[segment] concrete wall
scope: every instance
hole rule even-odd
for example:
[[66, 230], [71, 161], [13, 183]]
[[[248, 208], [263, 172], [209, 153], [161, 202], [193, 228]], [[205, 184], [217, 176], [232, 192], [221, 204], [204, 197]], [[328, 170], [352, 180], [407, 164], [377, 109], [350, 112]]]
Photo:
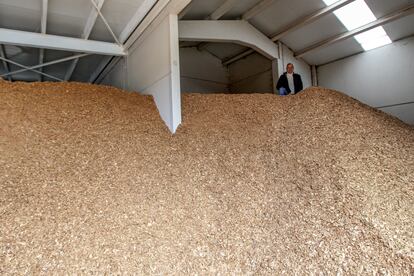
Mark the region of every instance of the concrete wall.
[[152, 95], [162, 118], [173, 133], [181, 122], [180, 83], [178, 39], [178, 20], [177, 15], [167, 15], [151, 32], [146, 34], [144, 40], [139, 40], [131, 48], [128, 57], [121, 60], [105, 78], [103, 83], [112, 85], [145, 94]]
[[185, 93], [191, 92], [192, 93], [225, 93], [229, 91], [228, 87], [229, 85], [228, 69], [222, 65], [221, 61], [206, 51], [199, 51], [195, 46], [190, 48], [180, 48], [180, 61], [181, 83], [181, 91]]
[[325, 87], [341, 91], [373, 107], [380, 107], [381, 110], [398, 117], [402, 120], [414, 126], [414, 37], [410, 37], [386, 46], [366, 52], [322, 66], [318, 67], [318, 77], [319, 85]]
[[269, 59], [257, 53], [255, 53], [233, 63], [228, 66], [229, 70], [230, 78], [230, 92], [235, 93], [273, 93], [272, 63]]

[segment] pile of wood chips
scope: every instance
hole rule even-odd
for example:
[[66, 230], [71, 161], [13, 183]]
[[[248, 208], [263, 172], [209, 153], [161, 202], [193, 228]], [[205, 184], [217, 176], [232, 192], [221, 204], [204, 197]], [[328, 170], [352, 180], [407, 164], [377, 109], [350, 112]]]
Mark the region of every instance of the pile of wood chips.
[[348, 274], [414, 275], [414, 128], [337, 92], [319, 88], [311, 88], [296, 96], [281, 97], [269, 94], [219, 95], [188, 94], [182, 96], [183, 122], [175, 135], [170, 134], [160, 117], [151, 97], [123, 91], [111, 87], [74, 83], [36, 83], [2, 82], [0, 86], [0, 274], [194, 274], [255, 274], [259, 275]]

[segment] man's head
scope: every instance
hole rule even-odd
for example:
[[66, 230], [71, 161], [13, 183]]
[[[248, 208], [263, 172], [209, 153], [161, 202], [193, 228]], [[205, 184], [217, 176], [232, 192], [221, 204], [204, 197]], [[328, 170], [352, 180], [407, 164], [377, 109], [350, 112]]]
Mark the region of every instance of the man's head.
[[292, 74], [294, 71], [294, 65], [292, 63], [288, 63], [286, 69], [287, 73]]

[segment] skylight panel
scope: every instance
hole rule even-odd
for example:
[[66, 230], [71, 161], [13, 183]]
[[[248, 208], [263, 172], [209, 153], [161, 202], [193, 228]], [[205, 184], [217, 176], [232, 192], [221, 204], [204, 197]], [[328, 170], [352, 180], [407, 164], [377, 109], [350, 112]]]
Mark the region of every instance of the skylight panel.
[[[369, 7], [364, 0], [357, 0], [335, 11], [334, 13], [336, 16], [349, 31], [354, 30], [358, 28], [374, 21], [377, 19]], [[377, 28], [367, 31], [361, 34], [355, 36], [355, 38], [361, 45], [366, 51], [379, 47], [392, 43], [391, 39], [389, 37], [382, 26]], [[337, 0], [323, 0], [326, 5], [331, 5], [339, 1]]]
[[364, 49], [366, 51], [386, 45], [391, 44], [392, 42], [388, 35], [386, 33], [383, 27], [377, 27], [377, 28], [367, 31], [361, 34], [355, 36], [355, 38], [361, 45]]
[[352, 30], [367, 24], [371, 22], [376, 20], [376, 17], [367, 5], [364, 0], [357, 0], [335, 11], [334, 13], [338, 18], [344, 25], [348, 30]]

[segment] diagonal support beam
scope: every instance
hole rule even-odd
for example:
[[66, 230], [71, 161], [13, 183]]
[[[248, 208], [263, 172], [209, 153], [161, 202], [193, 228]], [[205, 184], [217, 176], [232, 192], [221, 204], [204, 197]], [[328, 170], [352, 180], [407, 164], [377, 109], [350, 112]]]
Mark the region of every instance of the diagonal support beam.
[[117, 37], [110, 26], [106, 19], [103, 15], [100, 9], [96, 3], [95, 0], [90, 0], [92, 4], [96, 10], [100, 18], [101, 18], [105, 25], [108, 30], [113, 38], [118, 45], [122, 45], [121, 44]]
[[[241, 16], [241, 19], [244, 20], [248, 21], [249, 20], [262, 12], [276, 1], [277, 0], [262, 0], [262, 1], [255, 5], [251, 8], [245, 13]], [[245, 54], [246, 56], [249, 55], [255, 51], [251, 50], [247, 50]], [[218, 10], [226, 4], [225, 2]], [[229, 7], [230, 10], [234, 5]], [[227, 60], [231, 60], [233, 58], [230, 58]], [[208, 19], [210, 19], [211, 16], [207, 18]], [[223, 65], [225, 63], [224, 61]]]
[[0, 57], [0, 60], [5, 61], [7, 62], [23, 68], [28, 70], [42, 75], [58, 81], [64, 81], [61, 79], [53, 76], [39, 71], [34, 69], [32, 69], [29, 67], [13, 61], [5, 58]]
[[[317, 20], [322, 17], [327, 15], [356, 0], [341, 0], [326, 7], [306, 16], [295, 21], [287, 26], [281, 31], [271, 37], [271, 40], [275, 42], [279, 40], [295, 30], [305, 26]], [[253, 53], [255, 53], [250, 49], [237, 55], [228, 58], [223, 61], [223, 65], [228, 65], [237, 61]]]
[[[44, 34], [46, 33], [47, 26], [47, 22], [48, 4], [48, 0], [43, 0], [42, 3], [42, 8], [41, 27], [41, 33]], [[39, 64], [42, 64], [44, 59], [44, 50], [43, 48], [39, 50]], [[42, 81], [42, 75], [39, 74], [39, 81]], [[43, 71], [41, 67], [39, 71]]]
[[219, 42], [230, 42], [239, 44], [250, 47], [256, 50], [271, 59], [275, 59], [278, 58], [278, 48], [272, 41], [246, 21], [238, 20], [209, 21], [207, 20], [197, 20], [191, 21], [179, 21], [179, 37], [181, 41], [196, 41]]
[[315, 21], [322, 17], [332, 13], [337, 10], [355, 1], [356, 0], [341, 0], [316, 12], [304, 17], [297, 20], [287, 26], [281, 31], [277, 34], [273, 35], [271, 39], [274, 41], [276, 41], [284, 37], [290, 33]]
[[227, 66], [241, 59], [254, 53], [255, 53], [255, 50], [250, 49], [231, 57], [225, 58], [222, 63], [225, 66]]
[[[93, 8], [90, 13], [88, 17], [88, 19], [83, 31], [81, 38], [86, 39], [88, 39], [90, 35], [98, 17], [98, 13], [96, 9], [94, 8]], [[69, 66], [65, 75], [64, 79], [65, 81], [69, 81], [76, 67], [79, 60], [78, 58], [74, 60], [73, 60], [71, 64]], [[100, 11], [102, 7], [105, 1], [106, 0], [98, 0], [97, 5], [97, 6]]]
[[275, 2], [277, 0], [263, 0], [251, 8], [241, 16], [242, 20], [249, 20], [251, 19], [262, 12]]
[[370, 30], [383, 25], [414, 13], [414, 4], [413, 4], [406, 7], [396, 11], [378, 19], [377, 20], [356, 29], [351, 31], [346, 32], [330, 38], [317, 43], [295, 53], [295, 57], [299, 58], [311, 52], [316, 50], [341, 41], [345, 40], [354, 36]]
[[[90, 75], [89, 79], [89, 83], [95, 83], [95, 82], [103, 71], [108, 67], [110, 62], [116, 60], [117, 60], [117, 58], [113, 58], [109, 56], [105, 56], [100, 63], [93, 73]], [[119, 57], [118, 60], [119, 62]]]
[[27, 71], [33, 69], [38, 69], [48, 66], [56, 64], [61, 63], [75, 59], [78, 59], [82, 57], [88, 56], [90, 54], [79, 54], [77, 55], [68, 57], [52, 61], [40, 64], [34, 66], [26, 67], [28, 68], [18, 70], [1, 75], [1, 77], [9, 76]]
[[[157, 17], [173, 0], [158, 0], [155, 4], [151, 9], [147, 10], [146, 15], [133, 29], [131, 34], [127, 37], [125, 41], [122, 41], [126, 50], [128, 50], [139, 38], [151, 25]], [[89, 81], [92, 83], [99, 82], [103, 75], [110, 71], [115, 62], [116, 58], [104, 58], [93, 73], [91, 75]], [[126, 28], [120, 33], [126, 33], [131, 30]], [[132, 27], [129, 23], [126, 25]]]
[[238, 1], [239, 0], [226, 0], [223, 4], [210, 14], [206, 19], [209, 20], [217, 20], [219, 19], [232, 9]]
[[193, 3], [194, 2], [189, 2], [191, 3], [187, 5], [178, 15], [178, 20], [182, 20], [185, 15], [191, 10]]
[[102, 8], [105, 1], [106, 0], [96, 0], [96, 5], [98, 9], [95, 9], [97, 8], [93, 7], [89, 14], [87, 21], [82, 33], [81, 38], [86, 39], [88, 39], [95, 25], [97, 19], [99, 15], [97, 10], [99, 10], [99, 12]]
[[[234, 7], [237, 2], [238, 1], [232, 0], [227, 0], [219, 7], [213, 12], [208, 16], [204, 19], [207, 20], [218, 20]], [[202, 47], [200, 47], [203, 43], [199, 43], [200, 44], [196, 47], [200, 49]], [[190, 5], [186, 6], [189, 7]], [[208, 43], [204, 43], [205, 44], [207, 44]]]
[[121, 33], [119, 37], [120, 42], [123, 43], [126, 41], [138, 25], [141, 23], [144, 18], [157, 2], [156, 0], [144, 0], [136, 12], [131, 19], [124, 28]]
[[[129, 37], [124, 44], [124, 49], [133, 51], [135, 47], [145, 40], [145, 37], [151, 33], [151, 30], [155, 29], [164, 17], [165, 18], [168, 14], [178, 14], [186, 8], [191, 2], [191, 0], [158, 0], [152, 9], [147, 14], [142, 21], [135, 29]], [[113, 67], [120, 58], [104, 59], [92, 75], [90, 79], [95, 83], [100, 83], [103, 78], [111, 71]]]
[[[10, 69], [8, 64], [5, 60], [6, 58], [7, 60], [7, 58], [4, 46], [3, 44], [0, 44], [0, 57], [2, 58], [2, 62], [5, 70], [8, 74], [10, 71]], [[9, 75], [7, 80], [12, 81], [12, 79]]]
[[113, 43], [97, 41], [85, 40], [84, 39], [68, 37], [52, 35], [13, 30], [0, 28], [0, 43], [6, 44], [26, 46], [30, 47], [50, 49], [68, 51], [85, 53], [116, 56], [124, 56], [125, 54], [123, 47]]

